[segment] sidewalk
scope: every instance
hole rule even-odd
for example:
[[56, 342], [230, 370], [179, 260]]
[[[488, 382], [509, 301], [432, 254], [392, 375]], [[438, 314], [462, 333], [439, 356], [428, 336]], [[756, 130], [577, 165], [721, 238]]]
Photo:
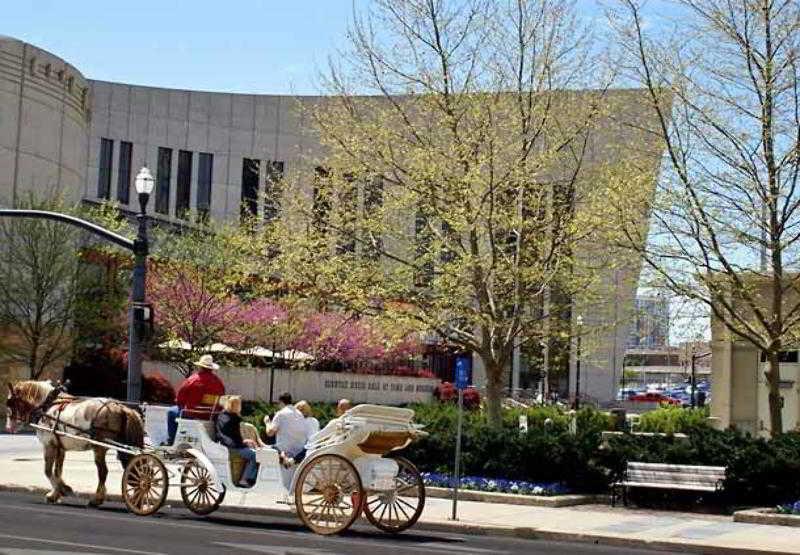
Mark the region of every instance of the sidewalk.
[[[459, 518], [457, 522], [449, 520], [452, 506], [450, 500], [428, 498], [424, 512], [415, 529], [560, 540], [579, 541], [631, 547], [648, 547], [702, 553], [800, 553], [800, 528], [742, 523], [734, 523], [730, 517], [672, 512], [612, 508], [602, 505], [589, 505], [565, 508], [534, 507], [465, 501], [458, 504]], [[0, 436], [0, 489], [45, 490], [50, 487], [44, 475], [41, 451], [26, 441], [25, 449], [10, 453], [8, 448], [3, 448], [3, 441], [7, 436]], [[288, 506], [276, 503], [281, 492], [263, 494], [229, 494], [220, 510], [277, 515], [291, 514]], [[67, 453], [63, 474], [65, 481], [82, 496], [93, 493], [96, 483], [96, 473], [91, 453]], [[118, 498], [121, 470], [119, 462], [110, 454], [107, 488], [112, 499]], [[178, 490], [172, 487], [169, 499], [163, 511], [182, 506]]]

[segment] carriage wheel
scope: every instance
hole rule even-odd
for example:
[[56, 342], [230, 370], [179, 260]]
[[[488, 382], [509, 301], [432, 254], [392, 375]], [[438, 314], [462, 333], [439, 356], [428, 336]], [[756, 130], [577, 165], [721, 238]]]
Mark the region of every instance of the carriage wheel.
[[295, 501], [297, 512], [304, 524], [316, 533], [324, 535], [336, 534], [349, 528], [359, 515], [363, 501], [361, 480], [355, 467], [344, 457], [333, 454], [326, 454], [314, 458], [303, 467], [295, 488]]
[[180, 492], [185, 506], [194, 513], [200, 515], [207, 515], [217, 510], [224, 499], [226, 492], [225, 486], [221, 484], [215, 484], [211, 474], [204, 464], [192, 458], [182, 469]]
[[369, 522], [384, 532], [397, 533], [404, 531], [417, 522], [423, 510], [425, 503], [425, 488], [423, 480], [418, 470], [413, 463], [402, 457], [393, 457], [399, 466], [398, 474], [395, 479], [395, 489], [390, 491], [368, 492], [363, 506], [364, 512]]
[[127, 465], [122, 478], [122, 492], [124, 501], [129, 510], [135, 514], [142, 516], [148, 516], [159, 510], [166, 500], [168, 489], [168, 476], [166, 468], [158, 458], [149, 454], [140, 454], [132, 458]]

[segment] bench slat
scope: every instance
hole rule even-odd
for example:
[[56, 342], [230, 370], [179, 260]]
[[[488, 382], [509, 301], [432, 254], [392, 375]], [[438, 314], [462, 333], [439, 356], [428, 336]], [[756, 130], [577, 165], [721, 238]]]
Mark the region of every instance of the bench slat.
[[673, 489], [695, 491], [706, 491], [713, 492], [718, 491], [716, 487], [687, 484], [663, 484], [635, 482], [627, 481], [628, 480], [620, 482], [618, 484], [626, 487], [641, 487], [665, 489]]
[[726, 476], [726, 468], [718, 466], [679, 465], [659, 463], [627, 462], [625, 479], [615, 485], [630, 487], [643, 487], [697, 491], [717, 491], [721, 486]]

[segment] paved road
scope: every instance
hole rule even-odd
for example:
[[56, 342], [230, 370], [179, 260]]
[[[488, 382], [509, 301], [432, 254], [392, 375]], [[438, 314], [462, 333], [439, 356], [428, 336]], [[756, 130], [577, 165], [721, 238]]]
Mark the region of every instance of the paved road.
[[628, 554], [653, 552], [592, 545], [432, 533], [413, 530], [394, 538], [358, 525], [344, 535], [332, 537], [319, 537], [305, 530], [297, 520], [218, 513], [210, 518], [195, 517], [183, 509], [169, 508], [153, 517], [138, 517], [128, 514], [120, 504], [110, 503], [98, 510], [88, 509], [73, 499], [56, 506], [46, 505], [40, 496], [0, 492], [0, 553], [8, 555], [94, 553], [121, 554], [180, 554], [261, 553], [275, 555], [384, 555], [402, 553], [415, 553], [436, 555], [543, 554]]

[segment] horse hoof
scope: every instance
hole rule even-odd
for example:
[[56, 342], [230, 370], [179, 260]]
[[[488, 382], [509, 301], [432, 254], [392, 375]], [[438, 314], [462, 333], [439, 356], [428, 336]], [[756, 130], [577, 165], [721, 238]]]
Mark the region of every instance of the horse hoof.
[[49, 504], [53, 504], [57, 503], [59, 499], [57, 497], [53, 496], [54, 497], [48, 496], [46, 496], [46, 502]]
[[93, 508], [97, 508], [103, 504], [104, 500], [91, 499], [88, 503], [88, 507]]

